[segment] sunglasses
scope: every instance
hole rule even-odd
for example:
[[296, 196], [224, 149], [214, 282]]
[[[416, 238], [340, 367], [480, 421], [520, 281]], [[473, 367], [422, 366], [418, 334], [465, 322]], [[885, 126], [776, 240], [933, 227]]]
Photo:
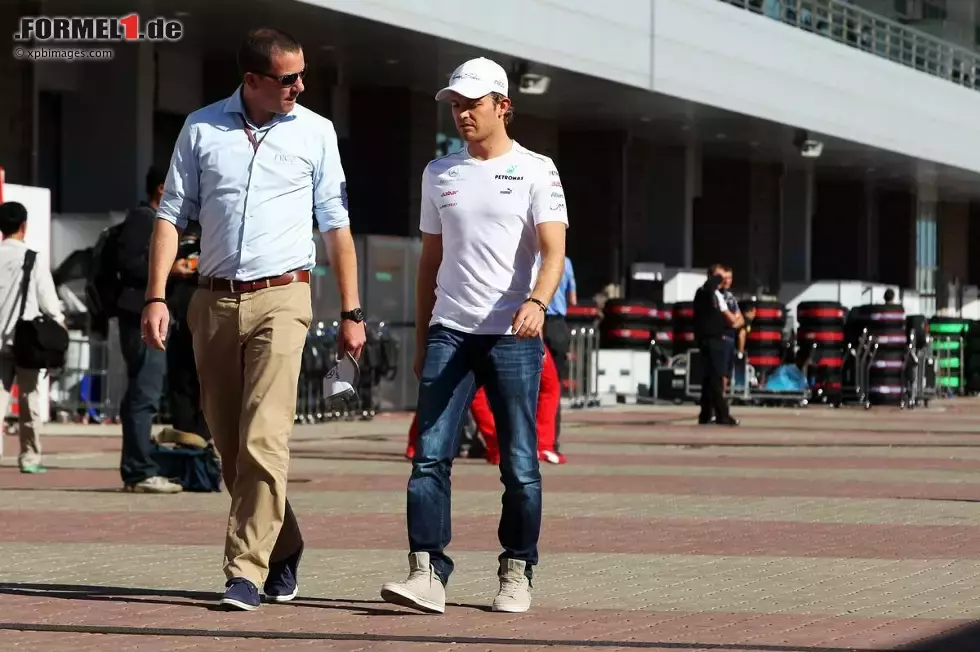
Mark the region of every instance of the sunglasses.
[[297, 73], [292, 73], [285, 75], [277, 76], [262, 72], [256, 72], [256, 74], [276, 80], [282, 87], [289, 87], [295, 84], [299, 80], [304, 78], [307, 71], [305, 68], [303, 70]]

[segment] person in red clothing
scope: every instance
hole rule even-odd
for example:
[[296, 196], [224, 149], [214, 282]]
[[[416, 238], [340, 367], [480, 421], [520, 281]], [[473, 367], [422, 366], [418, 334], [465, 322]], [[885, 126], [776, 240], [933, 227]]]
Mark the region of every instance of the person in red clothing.
[[[536, 425], [538, 456], [540, 460], [555, 464], [564, 464], [567, 460], [565, 456], [555, 451], [556, 420], [561, 394], [561, 387], [556, 364], [550, 352], [546, 346], [539, 390]], [[494, 464], [500, 463], [500, 454], [493, 414], [483, 387], [476, 392], [470, 408], [478, 429], [484, 439], [487, 449], [487, 462]], [[415, 446], [418, 436], [418, 420], [417, 413], [409, 429], [409, 440], [405, 456], [411, 460], [415, 453]]]

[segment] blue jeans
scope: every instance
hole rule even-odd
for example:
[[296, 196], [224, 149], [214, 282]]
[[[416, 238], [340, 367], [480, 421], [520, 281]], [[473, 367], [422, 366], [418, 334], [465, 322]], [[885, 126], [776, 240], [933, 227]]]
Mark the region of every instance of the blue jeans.
[[118, 317], [120, 347], [126, 364], [127, 376], [127, 387], [120, 406], [120, 417], [123, 433], [120, 472], [124, 484], [136, 484], [159, 474], [159, 469], [152, 457], [151, 431], [161, 400], [167, 368], [167, 353], [147, 346], [142, 340], [139, 314], [121, 311]]
[[436, 325], [429, 330], [420, 382], [418, 405], [419, 437], [408, 487], [407, 515], [410, 552], [429, 552], [431, 563], [441, 581], [446, 584], [454, 568], [453, 561], [444, 552], [451, 539], [451, 471], [464, 416], [478, 387], [484, 386], [494, 416], [501, 454], [500, 469], [504, 489], [498, 539], [504, 550], [499, 557], [526, 561], [528, 579], [537, 561], [542, 509], [541, 478], [537, 454], [536, 427], [537, 400], [544, 353], [543, 342], [537, 338], [524, 339], [508, 336], [466, 334]]

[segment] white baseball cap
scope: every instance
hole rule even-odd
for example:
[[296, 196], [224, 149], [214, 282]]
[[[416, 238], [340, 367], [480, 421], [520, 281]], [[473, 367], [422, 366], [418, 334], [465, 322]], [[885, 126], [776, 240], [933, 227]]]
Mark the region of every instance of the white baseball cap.
[[483, 57], [479, 57], [465, 62], [454, 70], [451, 76], [449, 85], [438, 92], [435, 97], [438, 102], [446, 99], [450, 92], [455, 92], [469, 99], [477, 99], [494, 92], [508, 96], [508, 79], [507, 74], [503, 67], [491, 60]]

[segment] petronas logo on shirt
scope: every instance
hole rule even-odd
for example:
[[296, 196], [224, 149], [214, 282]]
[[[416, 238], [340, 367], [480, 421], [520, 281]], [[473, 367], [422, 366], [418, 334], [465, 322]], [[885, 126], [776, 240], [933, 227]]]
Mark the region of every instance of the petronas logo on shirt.
[[507, 168], [506, 173], [506, 174], [511, 175], [515, 173], [517, 169], [517, 165], [512, 165]]

